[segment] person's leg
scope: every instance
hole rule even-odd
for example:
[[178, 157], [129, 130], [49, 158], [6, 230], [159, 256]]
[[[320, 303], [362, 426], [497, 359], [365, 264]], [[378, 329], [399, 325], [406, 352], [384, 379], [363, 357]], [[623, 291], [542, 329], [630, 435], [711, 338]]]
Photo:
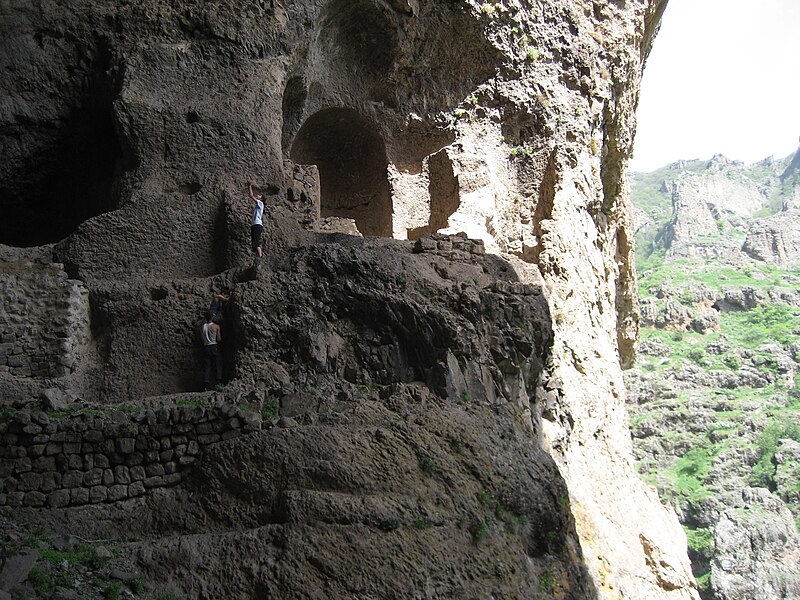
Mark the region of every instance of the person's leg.
[[261, 239], [263, 226], [259, 225], [251, 225], [251, 236], [252, 248], [259, 258], [262, 256], [262, 252]]
[[220, 351], [219, 346], [214, 346], [215, 349], [214, 356], [216, 372], [216, 376], [215, 385], [221, 385], [223, 381], [223, 372], [222, 355]]
[[203, 380], [203, 391], [207, 390], [209, 385], [213, 356], [209, 351], [209, 347], [207, 345], [204, 349], [204, 357]]

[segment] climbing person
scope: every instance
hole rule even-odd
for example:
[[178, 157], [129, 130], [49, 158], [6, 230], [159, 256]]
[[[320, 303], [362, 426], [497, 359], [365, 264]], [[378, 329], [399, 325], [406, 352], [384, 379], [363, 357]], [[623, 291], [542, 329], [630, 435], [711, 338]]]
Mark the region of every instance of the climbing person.
[[249, 183], [249, 193], [254, 202], [251, 224], [251, 239], [253, 252], [260, 258], [263, 254], [261, 241], [263, 226], [264, 198], [262, 194], [254, 194], [253, 190], [252, 183]]
[[211, 372], [213, 368], [216, 375], [215, 384], [219, 386], [222, 382], [222, 358], [220, 353], [219, 344], [222, 342], [220, 326], [214, 322], [210, 311], [206, 311], [205, 316], [206, 321], [202, 327], [201, 333], [201, 337], [204, 347], [203, 391], [208, 390], [210, 382]]
[[218, 293], [212, 293], [212, 300], [209, 309], [213, 321], [218, 322], [223, 321], [225, 310], [231, 297], [231, 293], [229, 288], [225, 287]]

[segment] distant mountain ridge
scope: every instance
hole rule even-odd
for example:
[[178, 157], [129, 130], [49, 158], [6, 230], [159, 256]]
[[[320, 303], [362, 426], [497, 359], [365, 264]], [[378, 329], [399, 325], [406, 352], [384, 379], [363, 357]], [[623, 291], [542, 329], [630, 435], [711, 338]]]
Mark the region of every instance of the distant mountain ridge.
[[750, 165], [718, 155], [708, 160], [677, 161], [649, 173], [629, 175], [636, 230], [641, 336], [637, 366], [625, 374], [636, 457], [641, 474], [658, 489], [660, 496], [675, 508], [687, 532], [690, 555], [703, 600], [800, 598], [800, 536], [800, 263], [800, 151], [781, 159], [768, 158]]
[[[681, 258], [702, 258], [723, 259], [730, 262], [742, 262], [749, 257], [788, 268], [800, 261], [800, 150], [778, 161], [770, 157], [750, 165], [717, 154], [709, 160], [677, 161], [650, 173], [633, 173], [630, 178], [631, 194], [640, 219], [637, 228], [638, 265], [642, 270], [651, 256], [658, 263], [661, 251], [665, 260]], [[781, 219], [769, 219], [780, 213]]]

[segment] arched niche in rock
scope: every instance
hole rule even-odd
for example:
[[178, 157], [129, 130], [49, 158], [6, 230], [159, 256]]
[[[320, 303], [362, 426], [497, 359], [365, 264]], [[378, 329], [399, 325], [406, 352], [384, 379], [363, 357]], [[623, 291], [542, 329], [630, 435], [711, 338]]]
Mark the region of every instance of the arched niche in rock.
[[425, 234], [437, 232], [448, 227], [450, 216], [457, 211], [460, 205], [460, 199], [459, 182], [454, 170], [452, 160], [448, 154], [447, 150], [442, 150], [426, 158], [424, 168], [428, 176], [428, 192], [430, 200], [428, 222], [425, 226], [407, 229], [407, 239], [416, 239]]
[[453, 164], [447, 152], [443, 150], [429, 157], [428, 164], [429, 174], [430, 210], [431, 214], [429, 223], [432, 231], [434, 232], [448, 227], [448, 218], [459, 208], [460, 200], [458, 179], [454, 173]]
[[323, 217], [352, 218], [363, 235], [392, 237], [392, 199], [387, 171], [388, 163], [384, 141], [374, 123], [353, 109], [341, 108], [328, 108], [315, 113], [304, 122], [292, 143], [290, 157], [295, 162], [301, 164], [313, 164], [318, 167], [320, 179], [320, 212]]
[[282, 114], [283, 118], [282, 131], [282, 149], [287, 152], [291, 139], [297, 132], [302, 122], [302, 117], [308, 94], [304, 81], [301, 77], [293, 77], [288, 81], [284, 90], [282, 102]]

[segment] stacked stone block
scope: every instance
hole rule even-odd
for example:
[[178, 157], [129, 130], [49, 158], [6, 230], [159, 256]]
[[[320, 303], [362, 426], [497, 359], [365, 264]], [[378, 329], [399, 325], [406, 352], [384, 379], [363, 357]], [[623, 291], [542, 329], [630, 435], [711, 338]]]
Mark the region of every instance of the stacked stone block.
[[143, 411], [133, 416], [120, 412], [108, 414], [81, 413], [72, 417], [52, 418], [45, 413], [22, 410], [7, 416], [0, 423], [0, 506], [50, 507], [55, 508], [117, 501], [142, 495], [150, 489], [175, 485], [180, 482], [200, 455], [205, 446], [259, 430], [262, 416], [225, 405], [217, 407], [174, 407]]
[[424, 235], [415, 241], [414, 252], [441, 256], [450, 260], [471, 263], [476, 263], [480, 261], [485, 253], [485, 248], [483, 240], [469, 238], [463, 233], [453, 235], [439, 234]]

